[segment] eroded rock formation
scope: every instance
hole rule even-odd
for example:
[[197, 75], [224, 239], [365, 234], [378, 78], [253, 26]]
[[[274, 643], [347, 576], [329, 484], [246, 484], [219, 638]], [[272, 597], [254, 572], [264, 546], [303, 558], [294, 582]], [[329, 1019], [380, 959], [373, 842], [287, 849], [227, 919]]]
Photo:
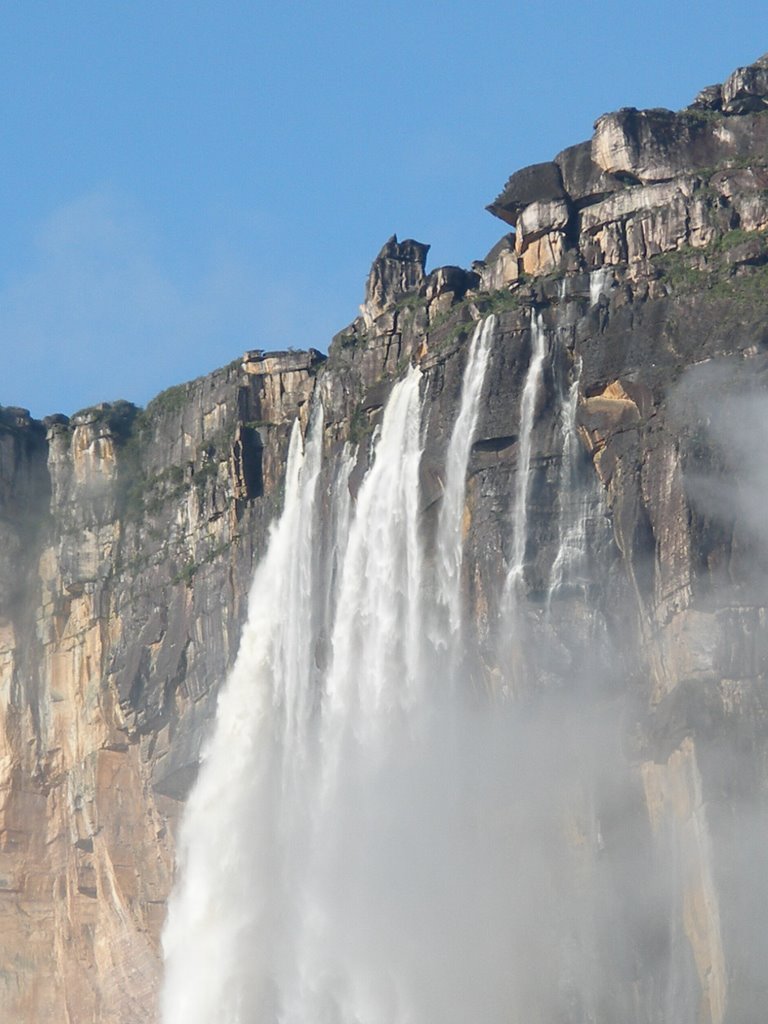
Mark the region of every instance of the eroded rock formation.
[[765, 86], [768, 65], [764, 58], [749, 68], [736, 70], [722, 86], [708, 88], [684, 111], [624, 109], [598, 118], [592, 140], [563, 150], [552, 162], [526, 168], [513, 174], [489, 210], [516, 228], [517, 250], [525, 273], [548, 273], [559, 265], [568, 249], [577, 248], [589, 268], [628, 263], [630, 271], [639, 263], [662, 252], [679, 250], [682, 246], [705, 247], [728, 229], [763, 230], [768, 222], [768, 204], [765, 193], [765, 173], [759, 157], [766, 145]]
[[[252, 570], [280, 501], [290, 424], [319, 396], [326, 410], [325, 447], [330, 457], [347, 441], [358, 446], [358, 483], [367, 461], [369, 440], [393, 382], [412, 361], [421, 364], [431, 407], [421, 476], [426, 530], [440, 502], [445, 444], [458, 403], [468, 338], [478, 318], [495, 311], [498, 323], [468, 482], [464, 576], [481, 651], [473, 682], [493, 695], [499, 681], [492, 640], [499, 583], [511, 558], [510, 512], [519, 452], [520, 403], [532, 345], [532, 310], [539, 314], [548, 340], [543, 386], [533, 421], [529, 530], [522, 613], [536, 642], [514, 653], [519, 700], [531, 679], [543, 690], [586, 675], [595, 681], [613, 729], [598, 740], [617, 767], [611, 787], [573, 800], [572, 840], [583, 853], [583, 879], [601, 872], [612, 902], [622, 904], [619, 866], [632, 851], [640, 887], [649, 880], [654, 856], [675, 861], [663, 915], [653, 906], [618, 937], [598, 915], [599, 941], [625, 980], [597, 1020], [656, 1021], [659, 976], [673, 961], [703, 1024], [759, 1020], [766, 1002], [768, 889], [755, 870], [768, 840], [765, 537], [741, 504], [707, 501], [697, 479], [741, 488], [768, 375], [768, 71], [761, 61], [703, 92], [684, 112], [623, 110], [599, 118], [592, 140], [515, 174], [490, 209], [515, 229], [471, 269], [425, 270], [427, 245], [390, 238], [371, 268], [360, 317], [334, 338], [329, 354], [250, 352], [223, 370], [161, 394], [144, 411], [120, 402], [36, 423], [20, 408], [0, 413], [0, 1017], [23, 1024], [155, 1022], [160, 930], [173, 874], [173, 835], [221, 685], [237, 648]], [[550, 593], [569, 493], [563, 486], [563, 407], [574, 381], [578, 388], [580, 508], [590, 566], [576, 587]]]

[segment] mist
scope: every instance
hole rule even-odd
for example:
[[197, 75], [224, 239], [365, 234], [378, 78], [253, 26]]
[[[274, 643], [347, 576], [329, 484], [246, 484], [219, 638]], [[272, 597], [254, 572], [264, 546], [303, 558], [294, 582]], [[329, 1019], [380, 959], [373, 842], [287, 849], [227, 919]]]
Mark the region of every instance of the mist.
[[724, 1019], [731, 1024], [748, 1024], [763, 1015], [768, 993], [765, 965], [768, 961], [768, 886], [763, 865], [768, 843], [768, 801], [758, 768], [768, 753], [764, 724], [768, 711], [764, 683], [766, 665], [764, 628], [768, 590], [768, 473], [768, 363], [764, 354], [750, 349], [743, 355], [709, 361], [688, 369], [672, 396], [669, 407], [680, 432], [685, 486], [691, 510], [691, 528], [699, 559], [696, 603], [708, 616], [713, 654], [710, 671], [695, 684], [699, 707], [696, 729], [699, 766], [707, 794], [706, 813], [714, 843], [713, 874], [718, 886], [721, 937], [729, 962], [728, 996]]

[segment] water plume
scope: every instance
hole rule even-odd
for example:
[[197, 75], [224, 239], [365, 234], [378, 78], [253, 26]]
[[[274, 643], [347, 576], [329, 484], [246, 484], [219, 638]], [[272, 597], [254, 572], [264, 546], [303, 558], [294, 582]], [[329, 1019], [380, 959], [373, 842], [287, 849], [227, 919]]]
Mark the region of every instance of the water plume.
[[[448, 440], [442, 502], [429, 545], [419, 484], [425, 433], [424, 376], [415, 366], [393, 388], [371, 443], [371, 461], [352, 505], [349, 487], [355, 454], [347, 447], [333, 467], [322, 466], [323, 412], [316, 404], [305, 439], [293, 426], [286, 476], [285, 506], [254, 579], [239, 657], [220, 697], [215, 727], [184, 817], [179, 846], [179, 878], [164, 931], [163, 1024], [450, 1024], [606, 1020], [595, 1009], [600, 1003], [639, 1022], [614, 996], [606, 1002], [598, 964], [630, 962], [637, 928], [616, 883], [619, 871], [608, 856], [597, 866], [607, 825], [597, 809], [601, 775], [594, 752], [600, 736], [612, 733], [593, 699], [594, 676], [528, 703], [490, 700], [462, 677], [465, 662], [481, 663], [462, 595], [466, 478], [497, 326], [491, 317], [476, 328], [469, 347], [459, 409]], [[523, 601], [534, 427], [548, 353], [548, 339], [540, 316], [532, 314], [531, 354], [522, 394], [516, 475], [511, 509], [512, 557], [506, 581], [512, 605]], [[570, 473], [574, 390], [564, 415], [564, 474]], [[520, 615], [514, 644], [534, 643]], [[653, 883], [638, 869], [647, 899]], [[564, 522], [560, 550], [570, 542]], [[626, 939], [613, 937], [619, 919]]]

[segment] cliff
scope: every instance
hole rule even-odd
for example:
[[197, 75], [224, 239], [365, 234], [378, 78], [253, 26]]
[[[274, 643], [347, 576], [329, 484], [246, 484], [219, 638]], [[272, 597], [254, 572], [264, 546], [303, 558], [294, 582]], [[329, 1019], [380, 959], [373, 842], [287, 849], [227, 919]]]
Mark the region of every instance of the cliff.
[[[537, 322], [548, 343], [531, 431], [529, 520], [520, 612], [529, 642], [508, 651], [517, 701], [556, 691], [571, 679], [590, 680], [609, 724], [595, 740], [613, 775], [593, 796], [598, 831], [585, 827], [577, 793], [570, 827], [583, 856], [583, 878], [600, 871], [606, 908], [597, 912], [598, 945], [622, 979], [597, 1019], [654, 1020], [659, 949], [680, 967], [701, 1023], [759, 1020], [768, 995], [765, 971], [768, 888], [755, 869], [768, 839], [765, 536], [753, 506], [732, 500], [756, 475], [751, 455], [768, 369], [768, 64], [764, 59], [703, 92], [682, 112], [625, 110], [598, 118], [592, 139], [512, 176], [489, 209], [514, 229], [472, 268], [425, 269], [427, 245], [390, 238], [373, 264], [360, 316], [334, 338], [328, 354], [250, 352], [226, 368], [161, 394], [144, 411], [120, 402], [36, 422], [18, 408], [0, 413], [0, 1011], [9, 1021], [120, 1024], [156, 1021], [160, 930], [173, 874], [174, 833], [243, 623], [252, 572], [282, 501], [283, 473], [292, 421], [307, 424], [312, 400], [323, 400], [328, 467], [347, 441], [356, 447], [353, 496], [371, 455], [369, 443], [392, 385], [412, 362], [422, 367], [430, 408], [421, 474], [424, 530], [429, 534], [441, 499], [446, 444], [457, 410], [469, 338], [479, 318], [497, 315], [486, 392], [470, 461], [465, 519], [464, 589], [471, 599], [477, 654], [472, 683], [500, 700], [498, 653], [492, 640], [504, 575], [515, 556], [509, 518], [521, 456], [521, 408]], [[634, 908], [622, 935], [612, 931], [628, 898], [618, 881], [621, 864], [633, 859], [638, 886], [651, 885], [649, 863], [662, 847], [676, 862], [665, 907]], [[576, 583], [552, 587], [568, 517], [584, 523], [588, 566]], [[568, 482], [563, 411], [573, 390], [580, 447]]]

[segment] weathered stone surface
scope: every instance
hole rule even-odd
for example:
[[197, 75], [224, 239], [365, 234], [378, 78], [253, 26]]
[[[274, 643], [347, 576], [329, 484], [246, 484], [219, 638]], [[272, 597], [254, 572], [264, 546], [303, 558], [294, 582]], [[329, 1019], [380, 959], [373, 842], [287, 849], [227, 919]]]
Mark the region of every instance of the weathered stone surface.
[[548, 232], [555, 230], [562, 230], [567, 227], [570, 217], [569, 207], [565, 200], [557, 200], [545, 202], [535, 202], [525, 207], [517, 222], [517, 237], [523, 246]]
[[490, 251], [484, 259], [473, 264], [473, 268], [478, 274], [480, 278], [479, 286], [482, 291], [491, 292], [505, 288], [517, 281], [519, 277], [519, 265], [514, 234], [510, 233], [502, 237]]
[[428, 305], [430, 317], [440, 315], [449, 309], [457, 302], [461, 301], [469, 290], [478, 288], [480, 281], [480, 275], [473, 271], [467, 271], [462, 268], [451, 266], [445, 266], [437, 269], [430, 274], [426, 281], [424, 288], [424, 296]]
[[676, 113], [660, 110], [641, 111], [629, 108], [597, 119], [592, 143], [592, 159], [607, 173], [623, 177], [631, 183], [661, 181], [753, 157], [762, 162], [761, 147], [766, 135], [765, 119], [754, 113], [738, 118], [696, 116], [695, 111]]
[[16, 1021], [155, 1022], [159, 963], [159, 935], [172, 874], [173, 833], [181, 801], [191, 784], [219, 685], [236, 649], [254, 556], [276, 507], [286, 444], [292, 421], [309, 399], [323, 356], [310, 352], [248, 356], [223, 371], [163, 394], [143, 413], [126, 403], [96, 406], [73, 417], [48, 417], [46, 430], [15, 411], [0, 414], [0, 491], [8, 533], [8, 570], [17, 582], [2, 579], [1, 594], [12, 601], [0, 622], [0, 957], [6, 981], [0, 987], [0, 1015]]
[[567, 240], [564, 232], [559, 230], [552, 230], [539, 235], [526, 244], [521, 253], [521, 265], [524, 273], [536, 276], [549, 273], [558, 268], [564, 259], [567, 249]]
[[536, 202], [553, 202], [566, 200], [559, 166], [553, 162], [532, 165], [516, 172], [509, 178], [501, 194], [487, 208], [490, 212], [511, 224], [515, 224], [520, 213], [530, 204]]
[[519, 270], [535, 275], [546, 274], [563, 265], [585, 262], [589, 267], [644, 262], [656, 255], [689, 246], [706, 247], [722, 234], [735, 228], [758, 232], [768, 226], [768, 201], [764, 179], [768, 144], [768, 121], [762, 114], [768, 100], [768, 58], [762, 58], [752, 66], [736, 71], [724, 85], [705, 89], [686, 111], [622, 109], [598, 118], [592, 140], [563, 150], [553, 162], [534, 165], [514, 174], [489, 210], [516, 228]]
[[366, 285], [364, 302], [361, 308], [361, 314], [367, 326], [371, 327], [381, 314], [388, 311], [407, 295], [418, 291], [425, 282], [425, 264], [429, 246], [410, 239], [399, 242], [394, 234], [385, 244], [373, 264]]
[[579, 205], [586, 201], [595, 201], [623, 187], [623, 183], [605, 172], [592, 158], [591, 142], [585, 142], [566, 149], [555, 157], [555, 162], [560, 168], [564, 189], [570, 199]]
[[731, 114], [742, 114], [746, 112], [764, 110], [768, 105], [768, 55], [764, 55], [755, 64], [735, 70], [722, 85], [721, 94], [721, 101], [723, 112]]
[[634, 108], [627, 108], [614, 113], [604, 115], [596, 122], [592, 145], [592, 159], [605, 173], [622, 177], [632, 182], [644, 182], [663, 181], [717, 162], [725, 156], [725, 152], [715, 154], [713, 143], [715, 139], [709, 122], [693, 118], [687, 119], [668, 110], [640, 111]]
[[617, 431], [624, 431], [640, 423], [640, 413], [636, 403], [627, 393], [620, 381], [614, 381], [595, 395], [584, 399], [579, 408], [579, 423], [585, 434], [589, 450], [594, 458], [604, 448], [610, 436]]
[[723, 87], [719, 84], [715, 84], [704, 88], [699, 92], [690, 106], [690, 109], [712, 111], [718, 111], [722, 110], [722, 101]]

